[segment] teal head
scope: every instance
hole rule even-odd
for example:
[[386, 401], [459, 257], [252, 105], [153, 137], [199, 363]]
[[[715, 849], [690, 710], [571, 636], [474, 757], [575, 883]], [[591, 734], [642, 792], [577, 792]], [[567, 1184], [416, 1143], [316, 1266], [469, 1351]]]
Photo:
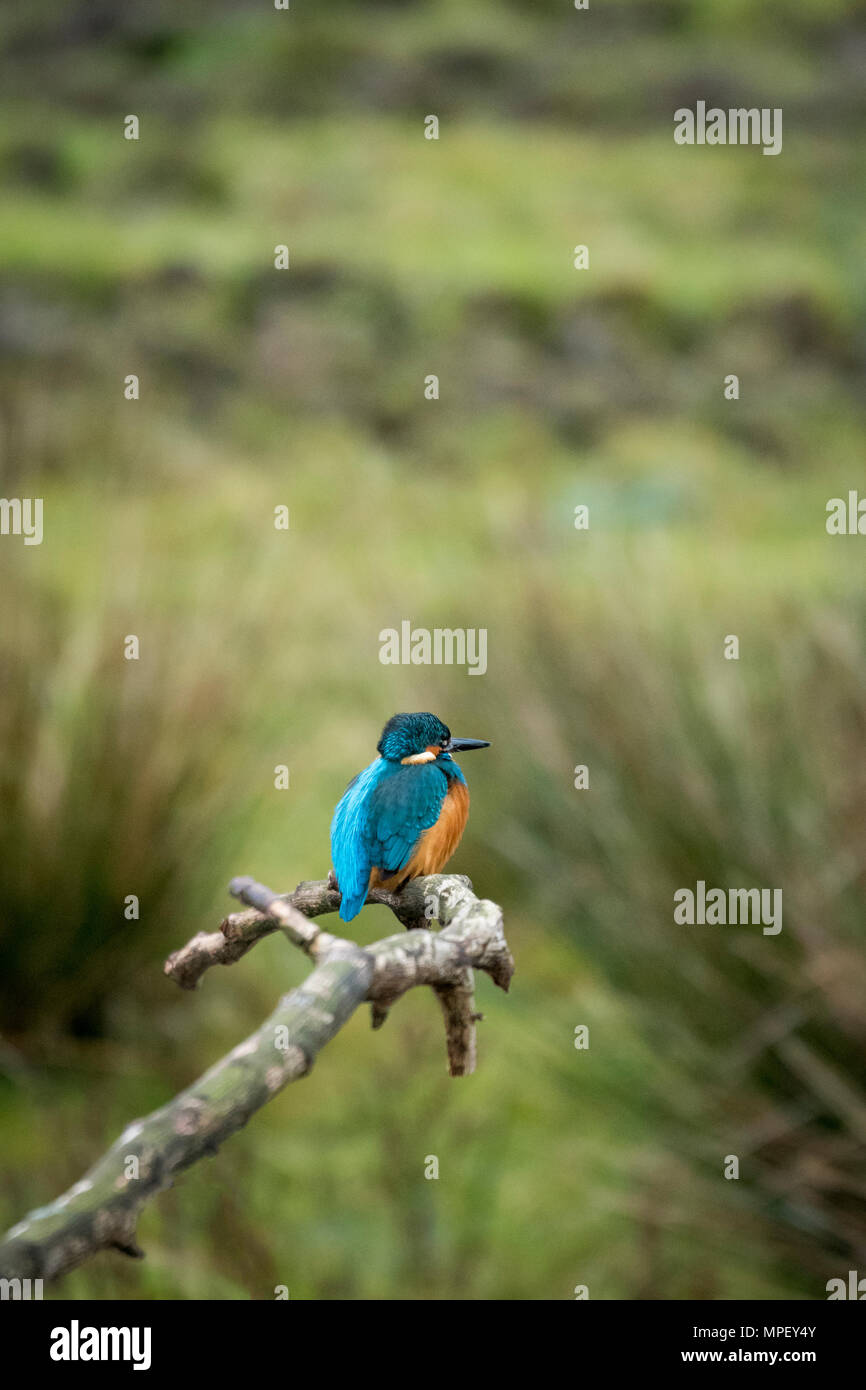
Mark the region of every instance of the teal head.
[[398, 763], [425, 762], [440, 758], [450, 759], [453, 753], [486, 747], [490, 744], [486, 740], [453, 737], [448, 727], [431, 712], [394, 714], [386, 724], [377, 746], [378, 751], [385, 760]]

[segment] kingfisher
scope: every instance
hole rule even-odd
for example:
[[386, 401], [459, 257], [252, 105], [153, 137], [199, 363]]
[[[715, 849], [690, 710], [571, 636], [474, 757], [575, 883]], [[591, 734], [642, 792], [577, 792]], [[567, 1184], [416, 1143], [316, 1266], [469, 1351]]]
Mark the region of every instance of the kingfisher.
[[469, 792], [465, 777], [452, 754], [490, 746], [487, 740], [453, 737], [447, 726], [431, 712], [394, 714], [387, 722], [377, 745], [378, 757], [350, 782], [335, 810], [330, 831], [333, 867], [342, 897], [339, 916], [349, 923], [360, 911], [371, 888], [380, 887], [396, 893], [412, 878], [439, 872], [455, 852], [468, 819]]

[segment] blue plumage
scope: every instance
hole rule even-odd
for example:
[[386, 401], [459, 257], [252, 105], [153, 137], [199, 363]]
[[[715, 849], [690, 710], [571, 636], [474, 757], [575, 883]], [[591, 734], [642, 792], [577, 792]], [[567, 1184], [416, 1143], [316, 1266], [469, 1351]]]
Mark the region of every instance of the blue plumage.
[[386, 725], [378, 746], [381, 755], [352, 780], [334, 812], [331, 828], [332, 861], [342, 897], [339, 917], [348, 922], [362, 909], [374, 870], [380, 881], [392, 877], [408, 867], [425, 834], [438, 823], [451, 788], [467, 786], [461, 770], [450, 754], [453, 749], [488, 746], [481, 740], [453, 740], [447, 727], [432, 714], [395, 715]]

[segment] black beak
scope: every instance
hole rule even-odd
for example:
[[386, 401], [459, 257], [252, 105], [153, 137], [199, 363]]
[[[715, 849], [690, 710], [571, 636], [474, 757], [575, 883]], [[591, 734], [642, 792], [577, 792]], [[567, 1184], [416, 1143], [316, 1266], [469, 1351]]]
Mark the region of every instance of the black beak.
[[489, 741], [469, 738], [452, 738], [447, 746], [446, 751], [450, 752], [465, 751], [473, 750], [490, 746]]

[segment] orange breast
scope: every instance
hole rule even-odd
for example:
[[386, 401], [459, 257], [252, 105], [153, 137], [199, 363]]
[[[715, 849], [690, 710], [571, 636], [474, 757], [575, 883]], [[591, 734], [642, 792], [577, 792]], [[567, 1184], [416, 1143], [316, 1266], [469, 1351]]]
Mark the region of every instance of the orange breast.
[[378, 869], [374, 869], [371, 875], [370, 886], [382, 886], [392, 892], [400, 885], [412, 878], [440, 872], [456, 850], [466, 825], [469, 811], [469, 787], [455, 779], [450, 785], [437, 820], [421, 837], [407, 865], [395, 875], [386, 879], [380, 878]]

